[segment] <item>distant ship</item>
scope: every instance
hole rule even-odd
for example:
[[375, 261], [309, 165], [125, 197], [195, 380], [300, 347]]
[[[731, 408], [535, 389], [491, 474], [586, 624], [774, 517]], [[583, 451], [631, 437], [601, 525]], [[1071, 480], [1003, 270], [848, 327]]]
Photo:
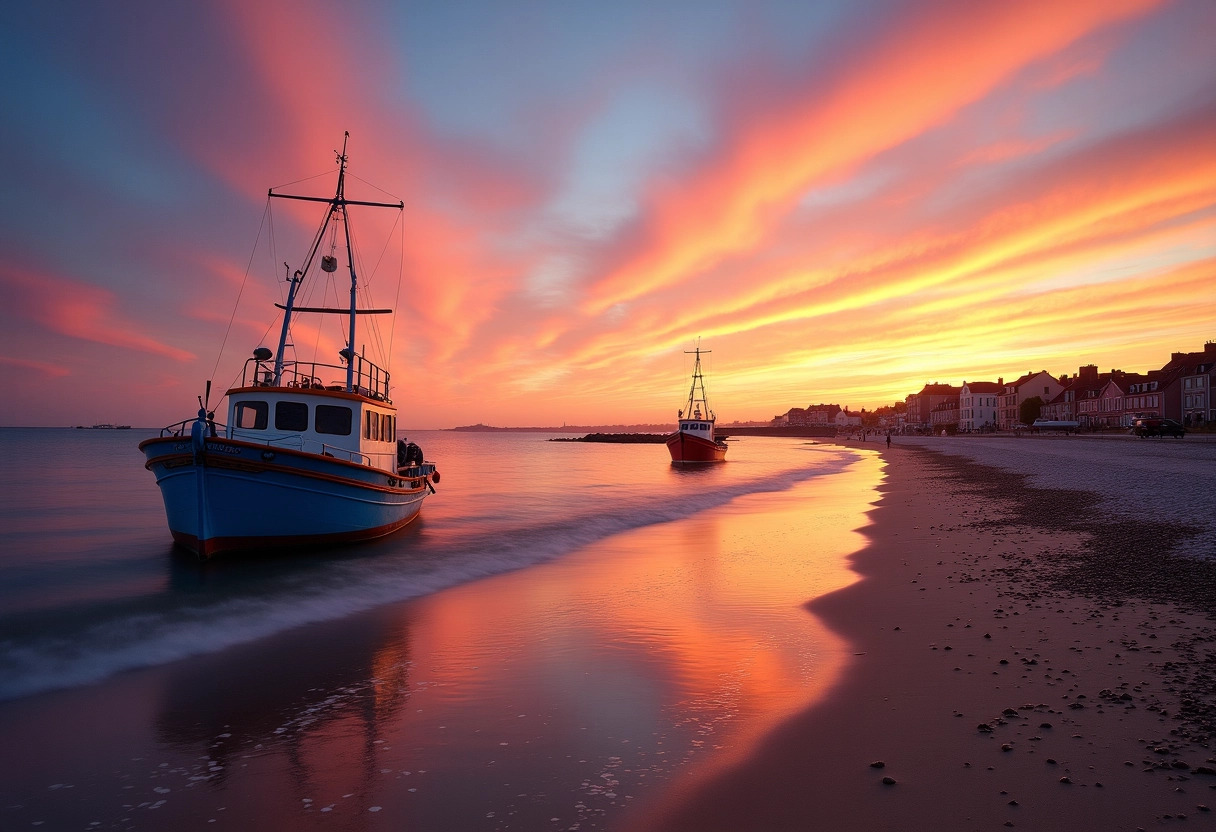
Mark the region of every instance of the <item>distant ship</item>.
[[[88, 427], [88, 429], [112, 429], [127, 430], [131, 429], [131, 425], [117, 425], [109, 423], [99, 423]], [[79, 424], [76, 429], [84, 429], [87, 427]]]
[[[414, 520], [440, 474], [417, 445], [396, 438], [398, 412], [390, 397], [390, 373], [357, 351], [356, 323], [363, 315], [391, 313], [391, 309], [356, 308], [357, 287], [349, 205], [403, 210], [404, 204], [347, 200], [344, 189], [348, 161], [345, 140], [338, 161], [336, 194], [330, 198], [269, 192], [269, 197], [317, 202], [325, 206], [321, 226], [299, 269], [290, 278], [283, 314], [277, 353], [262, 345], [247, 359], [240, 383], [227, 391], [227, 424], [216, 425], [204, 397], [200, 396], [197, 416], [162, 429], [159, 436], [139, 444], [162, 492], [169, 528], [176, 543], [206, 558], [220, 551], [312, 546], [358, 541], [390, 534]], [[331, 314], [342, 318], [348, 339], [332, 363], [293, 360], [287, 352], [293, 313]], [[349, 306], [336, 308], [297, 306], [297, 294], [304, 279], [319, 280], [338, 271], [340, 257], [348, 261]]]
[[666, 444], [671, 455], [672, 463], [677, 465], [718, 462], [725, 461], [727, 446], [723, 440], [715, 437], [715, 415], [708, 405], [701, 369], [700, 359], [702, 352], [698, 347], [690, 353], [696, 357], [688, 401], [685, 409], [678, 411], [679, 426], [676, 431], [667, 437]]

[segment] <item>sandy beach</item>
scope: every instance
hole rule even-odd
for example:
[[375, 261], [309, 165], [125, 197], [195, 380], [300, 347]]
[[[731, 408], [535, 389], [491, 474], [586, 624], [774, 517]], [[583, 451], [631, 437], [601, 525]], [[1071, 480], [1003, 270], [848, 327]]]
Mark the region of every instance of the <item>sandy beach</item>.
[[[852, 560], [863, 579], [808, 605], [854, 648], [840, 682], [824, 699], [772, 731], [742, 765], [678, 794], [645, 828], [671, 830], [974, 830], [1009, 828], [1040, 830], [1121, 830], [1216, 827], [1210, 807], [1216, 804], [1216, 625], [1216, 561], [1202, 559], [1211, 553], [1216, 446], [1209, 442], [1170, 447], [1070, 438], [1035, 440], [900, 439], [882, 452], [887, 478], [866, 534], [870, 544]], [[1088, 491], [1044, 487], [1081, 483]]]

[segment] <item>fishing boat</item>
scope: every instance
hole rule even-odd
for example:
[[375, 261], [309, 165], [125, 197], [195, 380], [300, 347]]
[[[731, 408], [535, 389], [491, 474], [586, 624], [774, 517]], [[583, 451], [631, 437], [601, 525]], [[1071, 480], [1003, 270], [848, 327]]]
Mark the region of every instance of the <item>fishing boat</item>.
[[[414, 519], [441, 476], [416, 444], [397, 438], [397, 411], [391, 398], [390, 373], [356, 350], [356, 322], [368, 315], [391, 314], [391, 309], [359, 308], [349, 207], [404, 209], [405, 204], [351, 200], [345, 197], [348, 133], [337, 157], [337, 187], [331, 198], [268, 192], [268, 199], [289, 199], [323, 203], [325, 214], [301, 267], [287, 278], [287, 292], [276, 351], [260, 345], [244, 363], [239, 382], [226, 391], [227, 421], [217, 424], [209, 404], [211, 384], [208, 380], [196, 417], [169, 426], [139, 445], [162, 493], [173, 541], [204, 559], [223, 551], [328, 545], [375, 538], [395, 532]], [[296, 359], [290, 329], [296, 314], [342, 315], [346, 344], [332, 364]], [[349, 274], [349, 306], [332, 308], [297, 305], [297, 295], [308, 279], [331, 275], [342, 285], [346, 274], [337, 274], [341, 257]]]
[[686, 407], [678, 412], [678, 429], [667, 437], [666, 444], [671, 455], [672, 463], [677, 465], [707, 463], [724, 461], [727, 448], [726, 442], [715, 436], [715, 415], [708, 405], [701, 368], [701, 355], [711, 352], [700, 350], [699, 346], [693, 351], [685, 353], [695, 355], [692, 383]]

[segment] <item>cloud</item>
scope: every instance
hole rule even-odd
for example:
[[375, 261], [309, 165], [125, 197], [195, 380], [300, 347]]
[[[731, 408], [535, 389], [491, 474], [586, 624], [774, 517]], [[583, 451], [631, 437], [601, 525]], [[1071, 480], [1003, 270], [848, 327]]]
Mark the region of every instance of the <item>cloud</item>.
[[54, 333], [86, 341], [157, 355], [179, 361], [190, 361], [196, 358], [193, 354], [140, 334], [143, 324], [127, 318], [115, 309], [116, 303], [114, 293], [89, 284], [8, 266], [0, 269], [0, 283], [8, 300], [7, 313], [29, 318]]
[[827, 89], [815, 87], [799, 100], [735, 127], [731, 139], [693, 175], [650, 192], [644, 232], [637, 238], [642, 242], [593, 286], [583, 308], [596, 313], [666, 285], [682, 283], [733, 253], [755, 246], [774, 213], [787, 210], [807, 189], [941, 124], [1028, 65], [1045, 58], [1092, 31], [1146, 11], [1156, 3], [1131, 1], [1118, 3], [945, 4], [918, 10], [915, 19], [902, 20], [870, 47], [858, 50], [853, 67]]
[[71, 370], [66, 367], [36, 360], [0, 355], [0, 363], [8, 366], [30, 371], [36, 375], [57, 378], [71, 375]]

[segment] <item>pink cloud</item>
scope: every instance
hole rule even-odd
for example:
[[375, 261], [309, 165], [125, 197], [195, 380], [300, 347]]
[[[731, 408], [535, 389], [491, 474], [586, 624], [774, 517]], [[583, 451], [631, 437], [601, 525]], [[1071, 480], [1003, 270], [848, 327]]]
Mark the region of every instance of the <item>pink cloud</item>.
[[28, 370], [40, 376], [60, 377], [71, 375], [71, 370], [62, 366], [29, 359], [0, 355], [0, 363], [5, 365], [23, 370]]
[[86, 341], [163, 356], [178, 361], [194, 360], [193, 354], [141, 334], [142, 326], [117, 312], [114, 293], [89, 284], [40, 273], [6, 267], [0, 270], [0, 283], [9, 299], [8, 311], [31, 319], [54, 333]]

